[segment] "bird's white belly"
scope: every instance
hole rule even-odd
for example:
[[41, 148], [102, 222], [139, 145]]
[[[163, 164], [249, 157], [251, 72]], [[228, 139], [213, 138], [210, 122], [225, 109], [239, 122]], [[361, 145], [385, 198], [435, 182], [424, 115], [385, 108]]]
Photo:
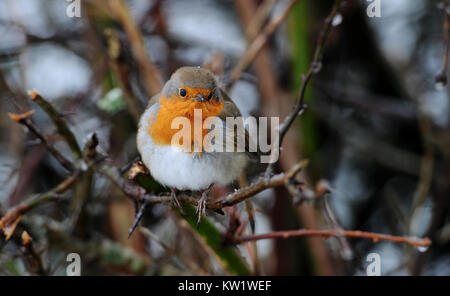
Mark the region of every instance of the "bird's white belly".
[[[143, 162], [149, 169], [151, 174], [157, 181], [163, 185], [182, 190], [200, 190], [208, 188], [212, 184], [226, 185], [237, 179], [244, 170], [246, 163], [246, 157], [245, 153], [232, 153], [226, 152], [204, 153], [200, 156], [193, 153], [188, 153], [175, 149], [170, 146], [164, 146], [155, 144], [147, 131], [150, 124], [147, 120], [141, 120], [137, 136], [138, 148]], [[146, 111], [146, 113], [155, 112], [156, 111], [153, 107]], [[148, 119], [150, 114], [145, 114], [141, 117]]]
[[230, 153], [217, 153], [211, 154], [203, 153], [202, 156], [184, 152], [173, 149], [169, 146], [164, 146], [154, 145], [152, 153], [147, 157], [143, 157], [143, 161], [148, 167], [153, 177], [159, 182], [164, 185], [181, 190], [200, 190], [208, 188], [212, 184], [217, 184], [226, 185], [239, 177], [243, 170], [245, 165], [245, 155], [241, 153], [232, 154]]

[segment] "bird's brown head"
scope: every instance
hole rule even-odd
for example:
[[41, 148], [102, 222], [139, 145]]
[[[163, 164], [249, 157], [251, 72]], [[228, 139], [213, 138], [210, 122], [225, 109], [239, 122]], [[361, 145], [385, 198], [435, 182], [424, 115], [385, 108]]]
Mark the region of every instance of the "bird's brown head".
[[193, 100], [199, 102], [211, 102], [212, 100], [221, 101], [222, 97], [218, 84], [212, 72], [206, 69], [198, 67], [182, 67], [172, 74], [171, 78], [167, 82], [164, 87], [162, 93], [164, 97], [168, 98], [188, 100]]

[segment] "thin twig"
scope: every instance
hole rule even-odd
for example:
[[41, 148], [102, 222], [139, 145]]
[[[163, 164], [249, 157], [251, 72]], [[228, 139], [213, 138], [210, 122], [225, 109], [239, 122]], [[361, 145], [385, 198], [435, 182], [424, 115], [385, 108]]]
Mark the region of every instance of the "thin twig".
[[[329, 193], [331, 193], [331, 189], [327, 181], [323, 180], [317, 183], [315, 192], [317, 205], [324, 218], [328, 225], [328, 228], [334, 230], [339, 233], [343, 231], [342, 226], [338, 222], [338, 221], [327, 201]], [[353, 252], [347, 240], [344, 236], [340, 235], [337, 239], [339, 245], [340, 253], [341, 257], [345, 260], [349, 260], [353, 258]]]
[[75, 231], [79, 234], [85, 233], [87, 226], [85, 223], [87, 214], [86, 209], [86, 205], [91, 195], [94, 173], [93, 166], [103, 158], [98, 154], [96, 149], [99, 143], [96, 133], [92, 133], [88, 138], [83, 148], [83, 158], [87, 166], [78, 180], [77, 184], [76, 184], [73, 196], [71, 200], [72, 215], [71, 220], [71, 230]]
[[423, 111], [419, 111], [418, 119], [419, 127], [421, 134], [423, 150], [424, 152], [421, 161], [420, 167], [418, 184], [414, 194], [409, 216], [406, 227], [409, 234], [413, 231], [412, 226], [413, 220], [417, 213], [417, 211], [423, 211], [422, 207], [426, 201], [429, 193], [433, 178], [433, 171], [435, 164], [435, 154], [433, 145], [429, 140], [432, 134], [431, 120], [428, 117]]
[[242, 73], [247, 69], [258, 54], [267, 42], [269, 38], [283, 21], [285, 20], [292, 8], [299, 0], [290, 0], [286, 7], [283, 11], [272, 18], [271, 20], [251, 43], [244, 54], [240, 59], [236, 65], [232, 70], [230, 75], [230, 79], [229, 83], [232, 84], [239, 79]]
[[[223, 208], [235, 205], [252, 197], [263, 190], [274, 187], [291, 185], [296, 175], [307, 165], [308, 161], [302, 161], [297, 164], [287, 173], [281, 173], [270, 177], [264, 176], [260, 177], [256, 182], [249, 186], [240, 189], [216, 201], [211, 201], [207, 203], [206, 208], [213, 211], [220, 212]], [[143, 188], [121, 177], [118, 169], [104, 164], [101, 168], [97, 168], [97, 171], [110, 179], [126, 196], [135, 201], [142, 202], [146, 202], [149, 204], [168, 204], [172, 202], [171, 196], [169, 194], [161, 195], [156, 195], [149, 193]], [[198, 198], [184, 193], [179, 193], [176, 198], [181, 202], [188, 203], [195, 206], [198, 204]]]
[[101, 166], [103, 167], [96, 167], [97, 172], [108, 178], [115, 185], [128, 197], [133, 200], [137, 202], [141, 202], [141, 200], [146, 194], [146, 190], [143, 188], [122, 177], [118, 168], [106, 165]]
[[3, 232], [8, 231], [6, 239], [9, 239], [14, 231], [15, 227], [20, 220], [21, 216], [38, 206], [52, 201], [57, 201], [61, 199], [61, 194], [68, 190], [75, 184], [77, 180], [79, 175], [79, 171], [76, 171], [75, 174], [66, 179], [55, 187], [49, 191], [35, 196], [8, 210], [5, 214], [0, 220], [0, 230], [3, 230]]
[[302, 161], [294, 166], [288, 173], [281, 173], [270, 177], [264, 176], [259, 178], [257, 182], [249, 186], [242, 188], [215, 202], [211, 204], [209, 203], [207, 204], [207, 208], [213, 210], [222, 208], [232, 206], [239, 203], [268, 188], [288, 185], [303, 168], [307, 165], [308, 161]]
[[130, 227], [128, 235], [128, 238], [130, 238], [134, 231], [137, 227], [142, 219], [146, 208], [147, 208], [148, 204], [146, 201], [144, 201], [141, 206], [139, 210], [136, 215], [135, 220], [132, 226]]
[[125, 165], [120, 168], [119, 171], [119, 172], [121, 175], [127, 172], [133, 165], [141, 160], [141, 158], [142, 157], [138, 156], [131, 161]]
[[45, 111], [52, 121], [56, 127], [58, 133], [63, 136], [70, 148], [73, 154], [76, 159], [82, 159], [82, 152], [78, 144], [74, 135], [70, 130], [64, 120], [63, 121], [61, 115], [52, 104], [47, 101], [35, 90], [28, 91], [28, 93], [32, 100], [36, 103]]
[[[302, 114], [306, 108], [304, 101], [307, 86], [313, 75], [316, 74], [321, 67], [321, 62], [324, 48], [332, 27], [333, 18], [340, 13], [341, 5], [341, 0], [336, 0], [330, 13], [325, 20], [319, 35], [312, 61], [308, 69], [306, 74], [301, 76], [301, 84], [296, 105], [292, 112], [288, 114], [282, 123], [279, 128], [279, 132], [278, 147], [280, 147], [287, 132], [292, 125], [296, 118]], [[271, 173], [274, 163], [270, 163], [267, 167], [266, 174]]]
[[45, 145], [48, 150], [58, 161], [63, 167], [72, 172], [75, 170], [74, 164], [65, 157], [52, 145], [48, 141], [39, 129], [32, 121], [29, 117], [34, 113], [34, 109], [29, 111], [21, 114], [9, 113], [8, 114], [9, 117], [16, 122], [25, 126]]
[[29, 235], [27, 231], [23, 231], [22, 235], [21, 236], [24, 252], [24, 256], [29, 268], [28, 269], [34, 274], [42, 276], [47, 275], [48, 275], [48, 272], [44, 265], [41, 255], [37, 252], [32, 239], [30, 235]]
[[258, 8], [255, 13], [253, 18], [250, 21], [248, 25], [245, 30], [246, 32], [247, 38], [251, 41], [255, 40], [254, 39], [260, 31], [270, 14], [273, 8], [277, 2], [277, 0], [265, 0]]
[[142, 39], [141, 33], [131, 17], [127, 6], [123, 0], [108, 0], [109, 6], [116, 17], [118, 21], [122, 24], [129, 38], [130, 43], [133, 49], [133, 52], [137, 62], [144, 77], [144, 84], [147, 89], [147, 94], [151, 97], [160, 91], [163, 85], [163, 81], [159, 72], [148, 56]]
[[344, 230], [340, 231], [336, 230], [325, 230], [303, 229], [300, 230], [280, 231], [257, 235], [248, 236], [244, 236], [236, 239], [233, 243], [238, 244], [250, 241], [266, 239], [274, 239], [278, 238], [285, 239], [292, 237], [313, 236], [326, 237], [324, 238], [333, 237], [337, 237], [341, 236], [357, 238], [364, 238], [373, 240], [375, 242], [382, 240], [408, 244], [417, 248], [421, 247], [428, 248], [431, 244], [431, 240], [426, 237], [422, 239], [410, 237], [395, 236], [391, 235], [377, 233], [352, 230]]
[[[254, 235], [256, 230], [255, 216], [255, 212], [252, 200], [248, 198], [245, 202], [245, 206], [248, 217], [248, 221], [250, 226], [251, 234]], [[259, 275], [260, 273], [260, 266], [259, 262], [258, 253], [257, 243], [253, 242], [249, 247], [250, 247], [250, 251], [252, 251], [250, 254], [253, 265], [253, 274], [255, 275]], [[248, 186], [248, 182], [245, 174], [241, 174], [240, 178], [239, 179], [239, 184], [240, 188]], [[230, 218], [230, 225], [232, 221], [230, 216]]]

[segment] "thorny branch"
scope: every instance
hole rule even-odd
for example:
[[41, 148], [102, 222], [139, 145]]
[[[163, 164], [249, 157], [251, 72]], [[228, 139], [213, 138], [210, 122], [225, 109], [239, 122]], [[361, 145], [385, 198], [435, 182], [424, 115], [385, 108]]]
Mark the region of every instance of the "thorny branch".
[[30, 116], [35, 112], [32, 110], [21, 114], [9, 113], [8, 112], [8, 116], [13, 120], [23, 125], [28, 128], [28, 130], [32, 132], [46, 147], [51, 154], [56, 158], [63, 167], [70, 171], [74, 171], [75, 169], [74, 165], [64, 156], [51, 144], [49, 142], [42, 133], [36, 125], [31, 121]]
[[[0, 230], [2, 230], [7, 240], [12, 236], [23, 215], [32, 209], [38, 206], [52, 201], [56, 201], [61, 198], [61, 194], [65, 192], [76, 184], [83, 172], [82, 168], [78, 168], [77, 166], [62, 155], [42, 134], [29, 118], [34, 112], [32, 110], [22, 114], [17, 114], [9, 113], [9, 117], [18, 123], [23, 124], [44, 143], [49, 150], [63, 166], [72, 171], [72, 175], [56, 186], [52, 189], [44, 193], [36, 195], [9, 210], [0, 220]], [[69, 146], [74, 156], [78, 160], [83, 159], [89, 165], [95, 165], [95, 149], [98, 143], [95, 133], [88, 141], [83, 152], [80, 148], [74, 135], [61, 117], [61, 115], [54, 106], [43, 98], [38, 92], [33, 90], [29, 92], [31, 99], [39, 105], [48, 115], [56, 127], [58, 133], [62, 135], [64, 139]]]
[[57, 129], [57, 132], [62, 136], [63, 136], [70, 148], [73, 154], [76, 159], [82, 159], [82, 153], [74, 135], [70, 130], [59, 112], [35, 90], [28, 91], [30, 98], [41, 107], [48, 115], [53, 122]]
[[[280, 148], [286, 134], [296, 118], [303, 114], [303, 113], [307, 107], [304, 103], [304, 100], [307, 86], [313, 75], [317, 73], [321, 69], [323, 51], [330, 32], [332, 27], [333, 19], [340, 13], [341, 7], [341, 0], [336, 0], [330, 13], [325, 20], [319, 35], [312, 62], [311, 62], [306, 74], [301, 76], [301, 84], [295, 107], [291, 113], [289, 113], [279, 127], [279, 136], [278, 143]], [[266, 170], [266, 174], [271, 173], [274, 163], [270, 163]]]
[[[284, 186], [291, 187], [291, 192], [295, 194], [297, 198], [307, 199], [302, 195], [301, 186], [298, 182], [294, 181], [295, 176], [307, 165], [307, 161], [303, 161], [296, 165], [287, 173], [281, 173], [270, 177], [264, 176], [259, 178], [256, 182], [249, 186], [240, 189], [216, 201], [211, 201], [207, 203], [206, 208], [213, 211], [220, 212], [223, 208], [233, 206], [250, 198], [266, 189], [275, 187]], [[171, 198], [170, 194], [160, 195], [155, 195], [150, 193], [146, 193], [145, 189], [121, 177], [118, 170], [115, 168], [105, 165], [97, 170], [110, 179], [114, 184], [120, 188], [125, 195], [135, 201], [142, 203], [146, 203], [149, 205], [162, 203], [167, 204], [171, 203]], [[179, 201], [191, 204], [197, 206], [198, 198], [181, 192], [177, 197]], [[295, 190], [290, 186], [297, 186]]]
[[[276, 232], [261, 235], [245, 236], [233, 240], [232, 244], [237, 244], [249, 241], [273, 238], [286, 238], [296, 236], [311, 236], [334, 237], [338, 238], [346, 237], [369, 238], [376, 242], [380, 240], [387, 240], [400, 243], [404, 243], [412, 245], [416, 247], [428, 247], [432, 242], [427, 238], [421, 239], [375, 233], [360, 231], [349, 231], [334, 227], [333, 229], [325, 230], [314, 230], [310, 229], [290, 231]], [[308, 163], [304, 161], [294, 166], [288, 173], [280, 173], [269, 178], [266, 176], [262, 177], [257, 181], [251, 185], [243, 188], [216, 201], [207, 202], [206, 208], [213, 211], [220, 212], [223, 208], [232, 206], [253, 197], [258, 193], [268, 188], [292, 185], [295, 177], [302, 168]], [[120, 177], [117, 169], [109, 167], [100, 171], [109, 178], [130, 198], [146, 205], [163, 203], [166, 204], [171, 204], [171, 198], [169, 194], [158, 196], [153, 194], [145, 193], [144, 189], [139, 190], [140, 186], [135, 186], [130, 182]], [[183, 193], [177, 196], [179, 201], [193, 205], [197, 205], [198, 198]], [[310, 199], [307, 195], [302, 193], [301, 184], [298, 184], [297, 194], [301, 196], [302, 200]], [[345, 244], [347, 243], [340, 240], [341, 243]], [[114, 170], [116, 173], [111, 174]]]
[[35, 196], [12, 208], [0, 219], [0, 229], [4, 232], [7, 241], [11, 237], [22, 216], [34, 208], [38, 206], [49, 202], [54, 201], [60, 200], [61, 194], [68, 190], [76, 183], [79, 174], [78, 171], [76, 173], [65, 180], [49, 191]]

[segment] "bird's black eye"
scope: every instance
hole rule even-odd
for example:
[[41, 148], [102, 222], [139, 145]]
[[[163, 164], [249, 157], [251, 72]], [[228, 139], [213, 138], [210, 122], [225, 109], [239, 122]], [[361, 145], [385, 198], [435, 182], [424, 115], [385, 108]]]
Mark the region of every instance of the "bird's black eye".
[[185, 97], [187, 94], [186, 90], [185, 89], [181, 89], [180, 88], [179, 93], [181, 97]]
[[211, 91], [207, 99], [209, 101], [210, 101], [214, 94], [214, 91]]

